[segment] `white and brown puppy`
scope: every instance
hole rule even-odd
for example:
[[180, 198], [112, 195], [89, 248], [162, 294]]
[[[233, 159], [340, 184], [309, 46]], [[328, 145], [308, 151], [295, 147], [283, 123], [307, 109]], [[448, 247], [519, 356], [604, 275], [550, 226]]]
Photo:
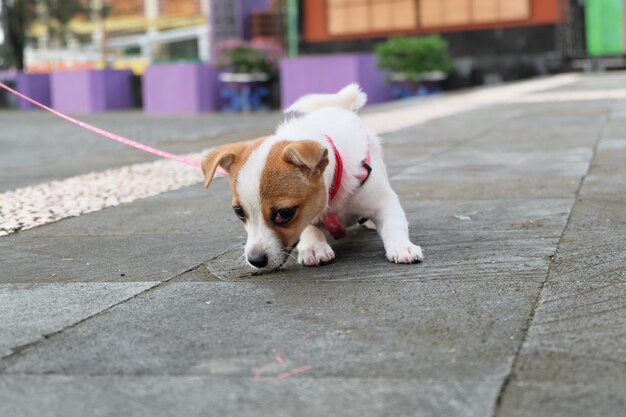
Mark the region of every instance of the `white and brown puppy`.
[[384, 243], [387, 260], [398, 263], [411, 263], [423, 260], [422, 250], [410, 241], [406, 216], [388, 180], [379, 139], [376, 134], [365, 126], [355, 112], [366, 104], [366, 96], [355, 83], [334, 94], [304, 96], [286, 110], [303, 115], [286, 120], [273, 135], [253, 141], [228, 144], [215, 149], [202, 160], [202, 168], [206, 179], [205, 187], [209, 186], [219, 166], [230, 175], [233, 211], [243, 222], [248, 235], [245, 252], [248, 263], [258, 269], [276, 269], [284, 264], [293, 248], [297, 245], [299, 263], [310, 266], [318, 265], [332, 261], [335, 255], [320, 227], [324, 226], [336, 239], [345, 235], [345, 228], [363, 219], [369, 219], [368, 225], [375, 226]]

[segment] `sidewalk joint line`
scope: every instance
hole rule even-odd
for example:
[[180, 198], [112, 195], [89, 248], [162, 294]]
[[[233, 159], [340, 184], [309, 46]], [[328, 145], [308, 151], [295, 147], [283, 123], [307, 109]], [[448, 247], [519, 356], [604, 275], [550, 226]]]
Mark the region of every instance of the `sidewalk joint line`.
[[545, 277], [540, 284], [528, 318], [525, 325], [522, 329], [523, 335], [514, 355], [509, 371], [504, 380], [497, 395], [493, 415], [493, 417], [497, 417], [501, 414], [503, 401], [514, 377], [515, 370], [520, 357], [522, 350], [528, 339], [530, 329], [534, 323], [535, 315], [540, 303], [545, 287], [549, 280], [552, 271], [555, 265], [561, 243], [570, 223], [575, 208], [583, 185], [591, 170], [596, 157], [599, 145], [603, 138], [611, 118], [613, 107], [609, 111], [602, 124], [597, 138], [592, 149], [592, 154], [586, 171], [580, 179], [566, 222], [563, 228], [555, 249], [554, 254], [550, 256], [551, 260], [546, 273]]
[[60, 335], [60, 334], [96, 317], [101, 315], [118, 306], [136, 298], [173, 280], [202, 266], [206, 261], [199, 264], [169, 278], [163, 280], [150, 287], [143, 290], [127, 298], [121, 300], [103, 309], [85, 317], [78, 321], [53, 332], [44, 334], [36, 340], [16, 347], [11, 349], [11, 353], [3, 357], [0, 357], [0, 375], [5, 374], [5, 371], [11, 364], [15, 360], [24, 353], [48, 340]]

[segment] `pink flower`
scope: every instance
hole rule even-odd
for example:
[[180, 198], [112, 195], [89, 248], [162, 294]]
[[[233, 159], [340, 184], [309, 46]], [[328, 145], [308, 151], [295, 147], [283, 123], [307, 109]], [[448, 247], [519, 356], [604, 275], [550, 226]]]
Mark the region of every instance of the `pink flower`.
[[283, 46], [274, 38], [262, 37], [258, 37], [253, 39], [250, 43], [252, 47], [262, 50], [265, 54], [267, 62], [272, 66], [276, 66], [281, 58], [284, 54]]
[[283, 47], [278, 41], [272, 38], [258, 37], [249, 42], [235, 38], [225, 40], [216, 45], [217, 67], [243, 72], [254, 71], [267, 72], [271, 72], [277, 68], [280, 59], [283, 55]]
[[222, 41], [216, 45], [216, 49], [217, 53], [221, 53], [231, 49], [242, 47], [247, 45], [247, 42], [237, 38], [231, 38], [226, 40]]

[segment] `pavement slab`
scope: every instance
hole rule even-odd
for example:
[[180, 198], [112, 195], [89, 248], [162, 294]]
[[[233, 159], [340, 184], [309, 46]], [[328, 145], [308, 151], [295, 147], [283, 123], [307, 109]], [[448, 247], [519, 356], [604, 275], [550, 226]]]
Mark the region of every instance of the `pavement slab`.
[[[5, 374], [169, 375], [219, 375], [252, 378], [257, 374], [268, 376], [308, 366], [307, 377], [399, 378], [445, 378], [452, 370], [460, 378], [480, 379], [486, 376], [503, 378], [507, 373], [532, 304], [530, 295], [538, 290], [539, 284], [534, 282], [406, 283], [370, 283], [356, 287], [349, 283], [292, 283], [173, 282], [141, 295], [48, 340], [45, 346], [34, 346], [3, 364]], [[283, 360], [274, 360], [279, 353]]]
[[518, 359], [510, 384], [503, 398], [498, 416], [529, 416], [546, 415], [558, 417], [573, 416], [621, 416], [626, 408], [626, 330], [626, 283], [550, 282], [545, 287], [526, 341]]
[[426, 260], [417, 265], [392, 265], [385, 259], [383, 244], [376, 232], [360, 227], [349, 228], [349, 236], [339, 241], [330, 241], [336, 254], [334, 262], [321, 268], [307, 268], [290, 261], [282, 271], [260, 274], [251, 270], [242, 257], [244, 239], [229, 251], [208, 261], [205, 266], [211, 274], [223, 280], [280, 280], [351, 281], [355, 282], [388, 280], [392, 281], [401, 280], [488, 280], [493, 279], [512, 280], [519, 279], [541, 281], [545, 279], [546, 272], [573, 203], [572, 199], [540, 200], [512, 200], [427, 201], [404, 203], [411, 229], [411, 238], [424, 248]]
[[0, 284], [0, 316], [2, 320], [0, 324], [0, 358], [10, 355], [16, 350], [43, 340], [53, 334], [74, 325], [138, 294], [158, 284], [157, 282], [144, 282], [142, 283], [117, 283], [90, 285], [78, 284]]
[[626, 173], [626, 146], [617, 134], [626, 132], [621, 106], [615, 106], [609, 115], [608, 122], [595, 149], [595, 155], [583, 180], [536, 309], [527, 335], [516, 360], [509, 382], [504, 388], [496, 416], [614, 416], [623, 415], [626, 408], [626, 314], [626, 217], [626, 197], [623, 193]]
[[[227, 181], [218, 181], [213, 188], [225, 198], [211, 198], [201, 185], [191, 187], [83, 216], [71, 218], [26, 232], [14, 234], [0, 239], [0, 251], [4, 254], [0, 260], [0, 270], [6, 271], [0, 277], [2, 283], [50, 282], [53, 275], [56, 282], [119, 282], [165, 280], [186, 271], [240, 243], [245, 234], [238, 221], [231, 213], [229, 200], [225, 197], [227, 190]], [[238, 231], [233, 234], [220, 232], [232, 228]], [[229, 213], [226, 217], [214, 213]]]
[[[603, 136], [598, 145], [596, 155], [581, 188], [567, 228], [564, 233], [550, 278], [550, 282], [594, 282], [603, 283], [626, 282], [626, 206], [626, 141]], [[605, 134], [609, 135], [609, 130], [615, 129], [613, 116]], [[622, 129], [626, 137], [626, 123]]]
[[[24, 350], [19, 357], [4, 362], [0, 385], [9, 403], [19, 407], [19, 395], [28, 395], [16, 375], [42, 375], [33, 388], [45, 384], [51, 402], [69, 389], [60, 383], [48, 385], [49, 375], [71, 375], [99, 392], [111, 390], [110, 384], [120, 382], [108, 407], [125, 402], [116, 392], [128, 384], [140, 401], [159, 379], [165, 386], [193, 383], [181, 376], [199, 376], [192, 392], [182, 391], [183, 402], [199, 407], [195, 400], [204, 395], [199, 404], [219, 403], [225, 415], [245, 412], [252, 403], [261, 407], [253, 415], [287, 415], [300, 406], [308, 407], [303, 415], [321, 415], [340, 406], [350, 406], [346, 415], [368, 415], [375, 400], [376, 415], [412, 415], [418, 408], [423, 416], [452, 415], [489, 415], [503, 378], [507, 375], [532, 305], [530, 301], [540, 285], [532, 282], [405, 283], [385, 284], [370, 283], [356, 287], [348, 283], [303, 284], [295, 280], [290, 283], [168, 283], [47, 340], [47, 345]], [[79, 399], [73, 406], [84, 405], [84, 384], [78, 391], [73, 387], [67, 395]], [[152, 416], [173, 415], [152, 403]], [[298, 369], [305, 371], [289, 378], [281, 376]], [[107, 393], [95, 403], [100, 405], [108, 399]], [[279, 399], [290, 398], [283, 410]], [[167, 394], [176, 397], [180, 386]], [[33, 404], [35, 412], [42, 406]]]
[[[148, 376], [138, 377], [116, 376], [6, 376], [0, 376], [0, 415], [28, 417], [83, 417], [89, 415], [104, 417], [184, 416], [189, 417], [247, 415], [260, 417], [327, 416], [361, 417], [369, 415], [397, 417], [434, 416], [456, 416], [479, 417], [489, 415], [497, 382], [487, 380], [480, 383], [461, 381], [439, 381], [372, 378], [367, 380], [348, 378], [298, 378], [298, 383], [288, 380], [260, 382], [249, 379], [202, 376], [168, 377]], [[484, 398], [485, 402], [477, 402], [475, 398]]]
[[[3, 151], [3, 157], [0, 161], [0, 192], [6, 191], [55, 179], [61, 179], [90, 172], [154, 160], [152, 155], [128, 148], [41, 111], [1, 111], [0, 116], [0, 126], [11, 126], [11, 129], [3, 129], [0, 135], [0, 146]], [[132, 111], [128, 112], [116, 112], [79, 116], [83, 121], [132, 139], [170, 152], [187, 153], [214, 146], [224, 140], [249, 139], [275, 126], [282, 116], [276, 113], [239, 115], [231, 114], [216, 114], [196, 116], [155, 116]]]

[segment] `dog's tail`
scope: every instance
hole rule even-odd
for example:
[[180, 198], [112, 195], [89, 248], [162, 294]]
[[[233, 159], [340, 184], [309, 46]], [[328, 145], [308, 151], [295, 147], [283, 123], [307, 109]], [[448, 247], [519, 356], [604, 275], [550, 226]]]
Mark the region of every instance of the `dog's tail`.
[[363, 92], [358, 84], [352, 83], [345, 87], [335, 94], [312, 94], [301, 97], [294, 103], [285, 110], [285, 113], [295, 112], [302, 113], [310, 113], [316, 110], [327, 107], [338, 107], [353, 111], [361, 109], [366, 103], [367, 99], [367, 95]]

